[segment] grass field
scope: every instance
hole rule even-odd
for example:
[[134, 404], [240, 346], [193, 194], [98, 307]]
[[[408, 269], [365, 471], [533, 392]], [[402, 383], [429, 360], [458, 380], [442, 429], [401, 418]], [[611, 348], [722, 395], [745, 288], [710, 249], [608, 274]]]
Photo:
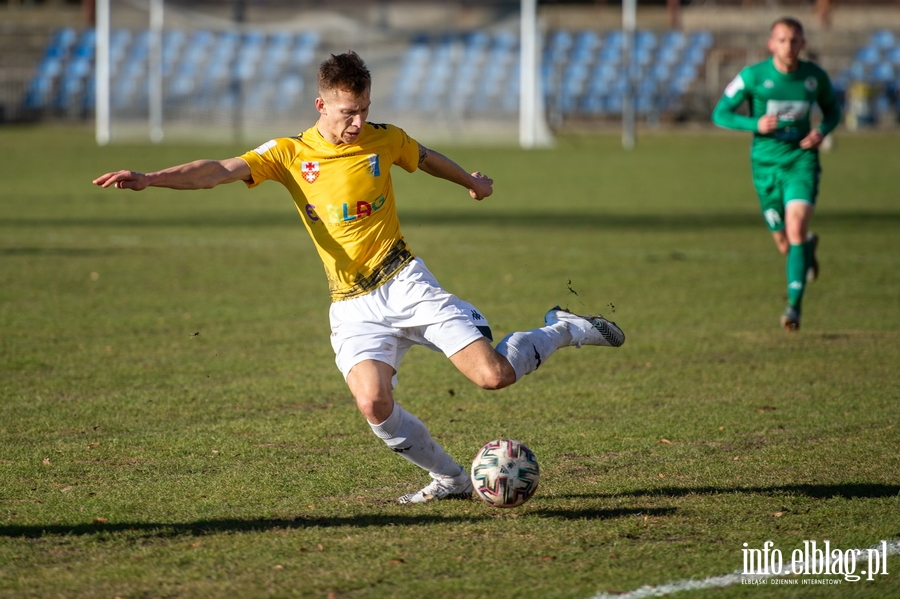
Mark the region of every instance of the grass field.
[[[748, 137], [714, 132], [643, 135], [633, 153], [622, 152], [617, 136], [563, 139], [553, 152], [438, 147], [470, 170], [479, 169], [495, 178], [495, 195], [479, 205], [447, 182], [394, 170], [404, 234], [446, 288], [473, 302], [489, 317], [497, 339], [514, 330], [535, 328], [551, 305], [606, 313], [629, 337], [622, 349], [565, 349], [516, 386], [494, 393], [472, 387], [441, 355], [413, 349], [402, 364], [396, 398], [463, 464], [490, 438], [511, 437], [529, 444], [542, 463], [541, 489], [526, 506], [502, 512], [475, 501], [399, 506], [395, 499], [428, 480], [371, 435], [332, 361], [325, 275], [286, 191], [271, 182], [252, 192], [239, 184], [202, 192], [100, 190], [89, 183], [102, 172], [124, 168], [151, 170], [197, 158], [231, 157], [264, 139], [233, 147], [95, 146], [87, 130], [0, 128], [0, 598], [409, 597], [578, 598], [740, 571], [744, 546], [760, 549], [768, 539], [787, 555], [811, 539], [846, 551], [900, 538], [900, 217], [897, 136], [839, 134], [835, 150], [823, 156], [824, 178], [814, 227], [820, 234], [821, 278], [807, 290], [802, 331], [790, 335], [777, 327], [785, 296], [784, 263], [766, 231], [749, 182]], [[887, 560], [887, 575], [831, 586], [734, 586], [681, 593], [682, 597], [900, 597], [900, 556]]]

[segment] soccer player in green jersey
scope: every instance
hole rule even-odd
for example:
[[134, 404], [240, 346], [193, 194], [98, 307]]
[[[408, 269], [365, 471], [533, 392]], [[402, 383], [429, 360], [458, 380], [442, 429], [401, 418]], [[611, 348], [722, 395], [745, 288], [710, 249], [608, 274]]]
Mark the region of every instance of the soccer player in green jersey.
[[[815, 253], [819, 237], [808, 230], [815, 205], [821, 171], [818, 149], [824, 139], [840, 122], [840, 109], [827, 73], [814, 63], [798, 59], [806, 43], [800, 21], [785, 16], [772, 25], [768, 47], [772, 58], [743, 69], [726, 88], [712, 115], [713, 122], [720, 127], [753, 132], [751, 155], [752, 176], [765, 220], [781, 253], [787, 255], [787, 290], [788, 304], [780, 322], [786, 330], [799, 330], [802, 304], [806, 283], [818, 277], [818, 264]], [[818, 104], [823, 114], [821, 124], [813, 128], [810, 119], [813, 104]], [[741, 115], [736, 111], [745, 100], [750, 103], [750, 116]]]

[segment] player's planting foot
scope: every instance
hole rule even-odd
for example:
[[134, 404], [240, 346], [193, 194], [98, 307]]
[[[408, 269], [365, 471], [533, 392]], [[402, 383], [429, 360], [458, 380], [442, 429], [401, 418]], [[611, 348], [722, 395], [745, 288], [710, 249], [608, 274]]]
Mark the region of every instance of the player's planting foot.
[[621, 346], [625, 340], [625, 336], [621, 329], [613, 322], [607, 320], [600, 315], [580, 316], [556, 306], [547, 312], [544, 320], [546, 325], [552, 325], [558, 322], [563, 322], [572, 335], [571, 346], [579, 347], [586, 345], [617, 347]]
[[783, 328], [788, 331], [797, 331], [800, 327], [800, 312], [793, 306], [789, 305], [786, 309], [785, 313], [781, 316], [780, 323]]
[[809, 232], [808, 235], [807, 240], [810, 245], [810, 265], [807, 271], [806, 276], [807, 282], [813, 282], [818, 278], [819, 270], [819, 264], [816, 256], [816, 252], [819, 239], [817, 234], [813, 232]]
[[464, 471], [456, 477], [437, 477], [427, 486], [415, 493], [403, 495], [399, 499], [399, 503], [403, 504], [412, 503], [423, 503], [436, 500], [455, 499], [466, 500], [471, 498], [473, 489], [471, 480], [467, 472]]

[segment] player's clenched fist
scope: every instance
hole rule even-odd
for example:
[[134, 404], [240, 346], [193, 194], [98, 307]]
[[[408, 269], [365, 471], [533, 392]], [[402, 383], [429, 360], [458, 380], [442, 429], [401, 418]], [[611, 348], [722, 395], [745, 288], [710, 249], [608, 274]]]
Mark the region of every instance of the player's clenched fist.
[[480, 200], [485, 198], [491, 195], [493, 191], [492, 189], [493, 179], [477, 171], [471, 174], [474, 184], [472, 188], [469, 189], [470, 195], [473, 199]]

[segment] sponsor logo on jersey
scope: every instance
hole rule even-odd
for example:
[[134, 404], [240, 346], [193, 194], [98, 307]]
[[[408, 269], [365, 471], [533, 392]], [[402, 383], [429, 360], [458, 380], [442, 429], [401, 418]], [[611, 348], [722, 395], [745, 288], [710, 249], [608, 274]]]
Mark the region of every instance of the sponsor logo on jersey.
[[776, 115], [780, 121], [791, 122], [801, 120], [807, 116], [810, 107], [810, 103], [806, 101], [796, 101], [768, 100], [766, 107], [766, 115]]
[[818, 86], [818, 82], [816, 78], [812, 76], [807, 77], [804, 83], [806, 89], [810, 92], [815, 92]]
[[270, 149], [276, 145], [276, 141], [274, 139], [266, 142], [262, 144], [253, 150], [260, 156], [267, 152]]
[[369, 170], [373, 177], [380, 177], [380, 171], [379, 158], [378, 154], [368, 155]]
[[301, 176], [310, 184], [314, 183], [318, 178], [320, 173], [319, 162], [308, 161], [301, 164]]
[[739, 74], [725, 87], [725, 95], [730, 98], [733, 98], [739, 91], [743, 90], [745, 86], [743, 80]]
[[[364, 201], [358, 201], [353, 209], [350, 204], [345, 203], [340, 205], [329, 205], [325, 206], [325, 216], [327, 216], [327, 221], [334, 224], [344, 223], [366, 218], [370, 216], [382, 208], [387, 199], [383, 196], [380, 196], [371, 203]], [[321, 218], [315, 205], [308, 203], [305, 207], [305, 212], [312, 222], [319, 222]]]

